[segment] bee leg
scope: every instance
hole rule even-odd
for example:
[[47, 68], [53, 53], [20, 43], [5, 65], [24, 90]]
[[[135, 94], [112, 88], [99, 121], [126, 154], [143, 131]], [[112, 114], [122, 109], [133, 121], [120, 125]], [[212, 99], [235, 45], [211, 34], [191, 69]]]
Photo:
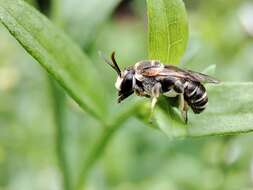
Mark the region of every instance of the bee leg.
[[184, 90], [184, 86], [180, 80], [177, 80], [174, 85], [174, 88], [175, 92], [182, 94], [181, 93], [183, 94]]
[[184, 108], [185, 114], [185, 122], [187, 125], [188, 121], [188, 105], [186, 101], [185, 102]]
[[152, 89], [151, 94], [152, 94], [151, 97], [151, 111], [150, 120], [152, 120], [153, 115], [155, 106], [157, 102], [158, 98], [160, 94], [161, 89], [161, 85], [160, 83], [156, 83]]
[[188, 116], [187, 112], [188, 110], [188, 106], [184, 99], [184, 96], [182, 92], [179, 96], [179, 109], [181, 113], [183, 119], [186, 124], [188, 123]]
[[184, 99], [184, 84], [179, 80], [177, 80], [174, 85], [174, 88], [173, 88], [175, 91], [176, 92], [179, 94], [179, 109], [181, 113], [181, 115], [185, 123], [189, 122], [188, 121], [188, 114], [187, 116], [188, 107], [187, 103]]
[[135, 85], [134, 90], [135, 94], [138, 96], [144, 96], [145, 95], [144, 92], [140, 87], [136, 86]]

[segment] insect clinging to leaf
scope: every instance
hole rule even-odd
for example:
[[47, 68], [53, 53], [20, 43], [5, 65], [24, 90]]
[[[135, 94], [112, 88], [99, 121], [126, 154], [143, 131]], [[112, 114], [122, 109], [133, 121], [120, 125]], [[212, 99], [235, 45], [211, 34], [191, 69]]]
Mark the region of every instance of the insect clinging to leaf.
[[140, 61], [136, 63], [132, 66], [130, 66], [123, 70], [121, 70], [116, 61], [115, 56], [115, 51], [111, 55], [111, 60], [107, 59], [100, 51], [100, 54], [106, 62], [108, 64], [116, 71], [118, 76], [116, 81], [115, 86], [118, 91], [118, 103], [122, 102], [125, 99], [134, 93], [139, 96], [147, 97], [151, 99], [151, 113], [153, 113], [156, 104], [159, 96], [162, 95], [168, 97], [178, 97], [179, 103], [179, 109], [184, 120], [187, 124], [188, 118], [187, 114], [189, 106], [195, 114], [198, 114], [205, 110], [208, 104], [208, 99], [207, 92], [203, 84], [206, 83], [219, 83], [218, 80], [210, 76], [197, 72], [189, 70], [183, 69], [177, 67], [172, 65], [164, 64], [157, 60], [146, 60]]

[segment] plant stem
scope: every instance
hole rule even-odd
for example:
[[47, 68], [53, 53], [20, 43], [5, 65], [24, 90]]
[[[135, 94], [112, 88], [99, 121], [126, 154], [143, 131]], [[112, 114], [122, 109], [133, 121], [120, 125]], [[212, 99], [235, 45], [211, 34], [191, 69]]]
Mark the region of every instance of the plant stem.
[[63, 180], [62, 179], [63, 183], [64, 190], [71, 190], [71, 183], [70, 174], [67, 161], [65, 150], [66, 138], [65, 134], [64, 119], [64, 118], [65, 96], [59, 86], [57, 86], [55, 82], [54, 82], [50, 77], [49, 82], [51, 88], [53, 104], [53, 109], [55, 121], [55, 135], [56, 149], [56, 153], [59, 165], [59, 167], [61, 171]]
[[[56, 152], [57, 157], [59, 166], [62, 176], [63, 189], [66, 190], [71, 190], [71, 178], [67, 160], [65, 146], [66, 148], [66, 137], [65, 133], [64, 116], [65, 100], [65, 96], [63, 90], [57, 85], [53, 79], [49, 78], [49, 81], [51, 88], [54, 106], [55, 130]], [[59, 0], [52, 0], [51, 3], [52, 3], [50, 12], [49, 16], [51, 19], [55, 24], [60, 25], [60, 4]]]
[[82, 167], [81, 168], [81, 172], [78, 178], [77, 184], [75, 189], [77, 190], [81, 190], [84, 188], [87, 176], [90, 170], [97, 160], [99, 159], [103, 152], [105, 148], [108, 144], [113, 135], [121, 125], [120, 124], [118, 125], [114, 125], [110, 127], [104, 127], [104, 129], [102, 133], [98, 139], [99, 139], [97, 143], [92, 147], [90, 152], [89, 153], [87, 158], [86, 158], [84, 163]]
[[[136, 102], [135, 101], [133, 105], [129, 105], [128, 109], [124, 110], [124, 111], [119, 113], [115, 113], [113, 119], [114, 117], [113, 123], [108, 125], [104, 124], [103, 129], [104, 129], [99, 137], [97, 142], [90, 150], [90, 151], [81, 168], [81, 172], [78, 178], [77, 183], [75, 187], [75, 190], [83, 190], [85, 185], [86, 180], [90, 170], [92, 167], [101, 156], [104, 150], [112, 138], [115, 133], [119, 130], [122, 125], [140, 106], [143, 102], [139, 101], [138, 103]], [[112, 118], [108, 119], [112, 121]]]
[[60, 0], [52, 0], [51, 3], [51, 9], [50, 14], [49, 16], [52, 21], [56, 24], [58, 25], [56, 26], [63, 28], [61, 20], [61, 15], [60, 4]]

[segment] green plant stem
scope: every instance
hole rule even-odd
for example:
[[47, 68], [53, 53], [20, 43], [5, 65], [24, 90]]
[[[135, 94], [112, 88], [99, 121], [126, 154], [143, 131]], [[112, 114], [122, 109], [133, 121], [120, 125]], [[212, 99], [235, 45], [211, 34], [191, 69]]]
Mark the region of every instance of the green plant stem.
[[[114, 120], [112, 124], [104, 124], [103, 128], [104, 128], [97, 142], [90, 150], [90, 151], [81, 168], [81, 172], [78, 178], [77, 183], [75, 187], [75, 190], [83, 190], [85, 185], [86, 180], [90, 170], [94, 164], [98, 161], [105, 149], [114, 135], [120, 128], [124, 122], [126, 122], [133, 113], [133, 112], [137, 111], [137, 110], [143, 102], [141, 101], [137, 101], [139, 102], [132, 102], [132, 105], [129, 105], [128, 109], [125, 110], [117, 114], [114, 114]], [[112, 118], [108, 119], [112, 121]]]
[[66, 139], [64, 123], [64, 114], [65, 100], [65, 96], [64, 94], [60, 88], [53, 80], [54, 79], [49, 78], [50, 90], [51, 88], [52, 95], [53, 109], [55, 121], [55, 135], [56, 149], [56, 153], [60, 169], [62, 174], [62, 178], [64, 190], [71, 190], [71, 183], [70, 174], [67, 161], [65, 149]]
[[[66, 137], [64, 121], [65, 100], [66, 98], [64, 93], [62, 89], [56, 84], [54, 80], [49, 77], [49, 82], [51, 87], [53, 103], [54, 103], [55, 133], [56, 153], [60, 170], [62, 175], [62, 179], [63, 189], [66, 190], [71, 190], [71, 178], [68, 163], [67, 157], [66, 156], [67, 154], [65, 149], [66, 145]], [[49, 17], [50, 17], [53, 22], [58, 25], [60, 25], [60, 1], [58, 0], [52, 0], [51, 4], [52, 3]]]
[[57, 24], [58, 27], [63, 28], [62, 22], [61, 19], [61, 12], [60, 7], [61, 3], [60, 5], [60, 0], [52, 0], [51, 7], [50, 15], [49, 15], [52, 21], [56, 24]]
[[118, 125], [114, 125], [110, 127], [104, 127], [104, 129], [101, 135], [98, 139], [99, 139], [97, 143], [92, 147], [82, 167], [81, 172], [78, 178], [76, 188], [74, 189], [79, 190], [85, 189], [84, 188], [87, 177], [88, 174], [90, 170], [95, 163], [101, 156], [104, 151], [105, 148], [108, 144], [117, 130], [118, 129], [119, 129], [121, 125], [120, 124]]

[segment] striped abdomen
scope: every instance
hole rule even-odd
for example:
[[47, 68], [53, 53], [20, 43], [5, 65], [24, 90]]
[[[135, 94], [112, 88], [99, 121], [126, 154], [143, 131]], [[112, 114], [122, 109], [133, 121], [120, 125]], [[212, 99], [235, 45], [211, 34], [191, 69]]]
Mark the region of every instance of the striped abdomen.
[[196, 82], [187, 82], [184, 89], [184, 97], [189, 106], [191, 107], [194, 113], [201, 113], [206, 107], [208, 103], [208, 99], [205, 87], [200, 83]]

